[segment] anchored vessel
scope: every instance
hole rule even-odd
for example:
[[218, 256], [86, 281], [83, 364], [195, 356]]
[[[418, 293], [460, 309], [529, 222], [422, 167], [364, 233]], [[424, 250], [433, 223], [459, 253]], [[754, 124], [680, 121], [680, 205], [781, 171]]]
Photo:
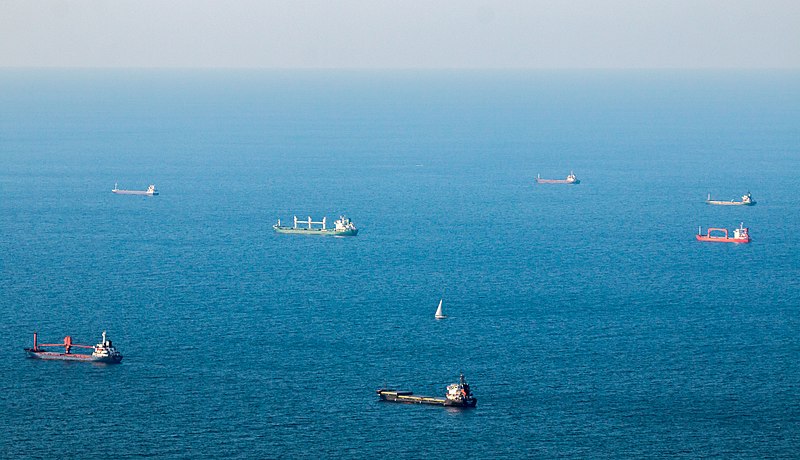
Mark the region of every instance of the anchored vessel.
[[736, 201], [732, 200], [728, 201], [718, 200], [712, 200], [709, 193], [706, 202], [707, 204], [716, 205], [739, 206], [751, 206], [756, 204], [756, 201], [753, 201], [750, 192], [748, 192], [742, 196], [741, 201]]
[[444, 398], [423, 396], [414, 395], [412, 391], [401, 391], [393, 389], [378, 389], [376, 391], [382, 401], [438, 405], [456, 407], [475, 407], [477, 403], [477, 399], [473, 396], [468, 384], [461, 373], [459, 383], [450, 384], [447, 388], [447, 393]]
[[571, 171], [569, 175], [564, 180], [558, 179], [542, 179], [537, 173], [536, 183], [543, 184], [579, 184], [580, 180], [573, 174], [575, 173]]
[[[111, 341], [106, 339], [106, 331], [102, 331], [102, 342], [93, 346], [77, 344], [72, 343], [72, 336], [65, 336], [64, 343], [58, 344], [39, 344], [37, 338], [37, 332], [33, 333], [33, 347], [23, 349], [29, 358], [51, 360], [85, 361], [90, 362], [113, 363], [120, 363], [123, 357], [121, 353], [114, 347]], [[94, 351], [90, 354], [80, 353], [73, 353], [72, 348], [91, 349]], [[64, 347], [65, 352], [48, 351], [40, 347]]]
[[749, 228], [743, 227], [743, 223], [740, 223], [740, 228], [734, 229], [732, 238], [729, 237], [728, 229], [716, 228], [708, 228], [705, 235], [702, 234], [701, 227], [698, 227], [698, 233], [695, 238], [699, 241], [712, 242], [745, 243], [750, 243]]
[[131, 195], [142, 195], [151, 196], [158, 195], [158, 191], [156, 190], [154, 185], [152, 184], [148, 186], [147, 190], [141, 191], [143, 190], [128, 190], [118, 189], [116, 182], [115, 186], [112, 192], [116, 194]]
[[[281, 226], [280, 218], [275, 226], [273, 224], [273, 229], [279, 233], [286, 233], [312, 235], [339, 236], [357, 236], [358, 230], [349, 218], [342, 216], [334, 222], [334, 228], [327, 228], [327, 220], [325, 216], [322, 221], [316, 222], [309, 216], [307, 220], [299, 221], [296, 215], [294, 218], [294, 222], [292, 227], [285, 226]], [[319, 225], [322, 227], [314, 227], [314, 225]]]

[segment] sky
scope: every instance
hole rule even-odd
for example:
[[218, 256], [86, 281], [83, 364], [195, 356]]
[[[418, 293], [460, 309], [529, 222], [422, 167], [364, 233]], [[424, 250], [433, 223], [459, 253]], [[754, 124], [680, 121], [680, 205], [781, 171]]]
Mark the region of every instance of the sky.
[[715, 68], [757, 69], [764, 68], [800, 68], [800, 0], [458, 0], [278, 0], [0, 0], [0, 67], [60, 67], [227, 68], [446, 69]]

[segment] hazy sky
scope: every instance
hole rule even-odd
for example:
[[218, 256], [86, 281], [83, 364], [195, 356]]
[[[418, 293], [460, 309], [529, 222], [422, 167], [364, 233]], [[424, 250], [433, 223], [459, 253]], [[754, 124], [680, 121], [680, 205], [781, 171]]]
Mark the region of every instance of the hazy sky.
[[518, 0], [409, 1], [359, 0], [240, 0], [0, 0], [0, 66], [210, 67], [337, 68], [800, 68], [800, 0]]

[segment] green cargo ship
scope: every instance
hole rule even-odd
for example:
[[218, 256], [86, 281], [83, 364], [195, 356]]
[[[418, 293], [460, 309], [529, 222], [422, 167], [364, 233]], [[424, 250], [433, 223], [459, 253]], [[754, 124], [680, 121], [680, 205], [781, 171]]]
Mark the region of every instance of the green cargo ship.
[[[358, 230], [349, 218], [342, 216], [334, 222], [334, 228], [327, 228], [327, 220], [325, 216], [322, 221], [314, 222], [310, 216], [307, 220], [298, 220], [297, 216], [294, 216], [294, 222], [292, 227], [281, 226], [280, 218], [275, 226], [273, 224], [273, 228], [277, 233], [311, 235], [334, 236], [357, 236]], [[313, 227], [318, 224], [321, 227]]]

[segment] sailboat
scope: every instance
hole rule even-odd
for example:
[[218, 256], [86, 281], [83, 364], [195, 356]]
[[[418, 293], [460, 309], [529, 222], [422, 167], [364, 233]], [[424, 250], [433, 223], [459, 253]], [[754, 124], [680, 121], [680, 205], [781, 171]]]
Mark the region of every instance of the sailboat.
[[443, 298], [442, 300], [441, 298], [436, 311], [435, 316], [436, 319], [442, 319], [447, 318], [447, 316], [443, 314], [442, 307]]

